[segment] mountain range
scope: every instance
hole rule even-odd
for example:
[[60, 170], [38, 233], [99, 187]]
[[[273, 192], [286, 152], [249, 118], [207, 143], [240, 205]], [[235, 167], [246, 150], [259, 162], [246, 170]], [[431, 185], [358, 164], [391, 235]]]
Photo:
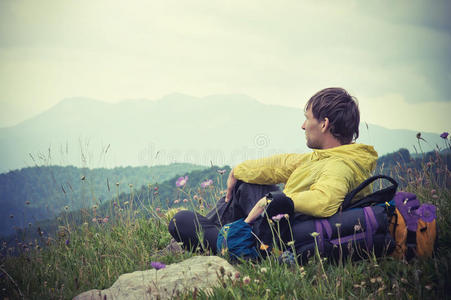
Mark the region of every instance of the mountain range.
[[[0, 173], [24, 167], [50, 165], [73, 165], [78, 167], [99, 168], [110, 168], [122, 166], [151, 166], [182, 162], [204, 165], [234, 165], [244, 160], [267, 156], [273, 154], [287, 152], [306, 152], [305, 137], [301, 127], [304, 120], [303, 105], [295, 108], [263, 104], [248, 96], [236, 94], [211, 96], [198, 98], [182, 94], [171, 94], [157, 100], [127, 100], [116, 103], [109, 103], [87, 98], [69, 98], [64, 100], [42, 113], [11, 127], [0, 128]], [[443, 143], [437, 133], [422, 133], [422, 137], [428, 143], [421, 141], [421, 150], [418, 145], [415, 131], [389, 129], [379, 126], [362, 122], [358, 142], [374, 145], [380, 156], [407, 147], [411, 152], [428, 151]]]

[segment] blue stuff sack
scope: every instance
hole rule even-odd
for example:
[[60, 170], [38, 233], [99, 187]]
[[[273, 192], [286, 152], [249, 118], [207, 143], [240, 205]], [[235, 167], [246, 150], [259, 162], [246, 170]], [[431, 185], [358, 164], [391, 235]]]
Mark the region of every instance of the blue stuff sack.
[[252, 232], [252, 227], [248, 223], [244, 222], [244, 219], [240, 219], [238, 220], [227, 224], [223, 226], [219, 232], [217, 240], [217, 251], [223, 255], [229, 254], [232, 259], [242, 258], [243, 259], [256, 259], [259, 253], [256, 248], [256, 239]]

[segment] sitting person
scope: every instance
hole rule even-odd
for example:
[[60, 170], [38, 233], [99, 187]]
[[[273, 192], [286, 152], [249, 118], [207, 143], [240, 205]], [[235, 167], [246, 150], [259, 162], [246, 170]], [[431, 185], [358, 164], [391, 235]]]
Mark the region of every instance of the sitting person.
[[[307, 146], [314, 151], [306, 154], [280, 154], [260, 159], [243, 161], [232, 169], [228, 178], [226, 196], [220, 199], [214, 209], [204, 216], [191, 211], [179, 211], [169, 223], [169, 233], [187, 249], [195, 249], [199, 246], [216, 254], [216, 242], [219, 230], [225, 224], [243, 218], [251, 225], [259, 218], [268, 202], [266, 195], [270, 192], [275, 192], [290, 200], [296, 214], [320, 217], [333, 216], [339, 208], [346, 194], [354, 189], [374, 171], [378, 155], [372, 146], [353, 143], [359, 136], [360, 115], [357, 101], [343, 88], [327, 88], [318, 92], [309, 99], [305, 106], [305, 120], [302, 126], [307, 140]], [[296, 228], [303, 222], [298, 218], [290, 218], [293, 240], [297, 243]], [[366, 187], [354, 201], [370, 193], [370, 187]], [[285, 183], [283, 191], [278, 188], [279, 183]]]

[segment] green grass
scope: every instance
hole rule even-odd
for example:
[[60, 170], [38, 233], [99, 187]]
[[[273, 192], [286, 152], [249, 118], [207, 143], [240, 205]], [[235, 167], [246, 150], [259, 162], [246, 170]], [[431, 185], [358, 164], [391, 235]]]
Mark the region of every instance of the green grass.
[[[221, 286], [213, 289], [213, 296], [198, 290], [186, 294], [181, 298], [188, 299], [204, 298], [215, 299], [372, 299], [426, 299], [449, 298], [451, 279], [451, 245], [450, 220], [451, 210], [450, 173], [445, 164], [437, 160], [441, 171], [431, 174], [426, 162], [421, 170], [409, 173], [412, 178], [395, 179], [408, 182], [405, 190], [416, 193], [420, 200], [438, 205], [437, 219], [439, 231], [438, 251], [433, 258], [415, 259], [408, 262], [393, 259], [389, 257], [377, 258], [372, 257], [359, 261], [346, 261], [342, 264], [333, 264], [316, 256], [303, 266], [278, 265], [276, 257], [271, 256], [258, 263], [248, 261], [235, 265], [239, 273], [239, 280], [231, 280], [226, 276], [221, 279]], [[58, 232], [50, 237], [44, 235], [25, 246], [18, 241], [19, 255], [5, 255], [1, 257], [1, 270], [4, 276], [0, 277], [1, 296], [13, 299], [24, 297], [28, 299], [69, 299], [87, 290], [109, 288], [122, 273], [150, 269], [150, 261], [160, 261], [168, 264], [181, 261], [193, 255], [206, 255], [199, 253], [186, 253], [173, 254], [162, 251], [171, 239], [166, 224], [175, 211], [155, 211], [150, 205], [147, 209], [153, 218], [143, 218], [126, 207], [106, 223], [93, 222], [94, 212], [90, 209], [85, 215], [85, 222], [79, 226], [62, 219]], [[190, 202], [178, 204], [198, 210], [201, 203], [197, 191], [181, 191]], [[208, 193], [218, 199], [223, 191], [215, 185]]]

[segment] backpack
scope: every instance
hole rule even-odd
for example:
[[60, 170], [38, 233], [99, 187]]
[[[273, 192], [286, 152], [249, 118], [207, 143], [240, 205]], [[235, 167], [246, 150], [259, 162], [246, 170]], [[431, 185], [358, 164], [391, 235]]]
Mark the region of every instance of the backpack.
[[222, 227], [219, 232], [217, 239], [217, 246], [218, 252], [225, 256], [228, 255], [232, 260], [236, 260], [237, 258], [250, 259], [255, 259], [259, 256], [255, 245], [255, 238], [252, 232], [252, 227], [248, 223], [244, 222], [244, 219], [240, 219], [238, 220], [227, 224]]
[[[337, 213], [330, 217], [326, 218], [316, 218], [300, 216], [304, 220], [301, 226], [296, 227], [301, 228], [302, 232], [297, 232], [297, 236], [304, 237], [299, 241], [295, 241], [296, 249], [296, 253], [300, 255], [301, 261], [305, 262], [314, 252], [317, 244], [320, 254], [324, 257], [328, 257], [334, 260], [343, 259], [349, 257], [353, 260], [361, 259], [373, 253], [377, 257], [391, 253], [395, 248], [395, 241], [389, 232], [390, 219], [395, 208], [387, 203], [393, 199], [399, 184], [392, 178], [384, 175], [378, 175], [369, 178], [363, 182], [356, 188], [346, 195], [342, 204]], [[356, 195], [366, 187], [378, 179], [384, 179], [391, 183], [389, 186], [375, 192], [355, 202], [352, 201]], [[313, 232], [318, 233], [316, 239], [310, 234]]]
[[[278, 192], [267, 193], [268, 198], [273, 199], [266, 209], [267, 217], [261, 217], [252, 227], [241, 220], [225, 225], [220, 231], [217, 241], [217, 248], [219, 253], [227, 251], [231, 257], [255, 258], [256, 249], [260, 248], [260, 253], [263, 258], [271, 250], [273, 239], [273, 234], [267, 220], [276, 215], [286, 213], [290, 215], [290, 222], [302, 222], [301, 232], [297, 232], [297, 236], [303, 237], [295, 241], [296, 254], [300, 254], [300, 260], [305, 262], [314, 252], [317, 244], [321, 255], [332, 257], [346, 257], [350, 255], [357, 259], [363, 256], [362, 249], [367, 253], [373, 250], [378, 257], [394, 249], [395, 243], [388, 230], [389, 220], [393, 208], [384, 204], [392, 199], [395, 194], [398, 185], [396, 181], [388, 176], [378, 175], [367, 179], [346, 196], [340, 209], [336, 214], [328, 218], [317, 218], [301, 214], [292, 214], [292, 206], [287, 203], [292, 203], [291, 199]], [[373, 193], [352, 204], [353, 198], [363, 189], [377, 179], [385, 179], [392, 183], [390, 186]], [[283, 218], [279, 221], [280, 236], [289, 237], [289, 228], [287, 219]], [[317, 231], [318, 235], [316, 242], [310, 234]], [[239, 244], [244, 239], [247, 243]], [[258, 243], [255, 236], [259, 236]], [[281, 212], [281, 207], [286, 210]], [[336, 224], [340, 224], [339, 228]]]
[[420, 204], [415, 194], [406, 192], [397, 192], [394, 198], [394, 203], [396, 207], [395, 211], [391, 219], [389, 229], [390, 233], [396, 241], [396, 247], [391, 256], [396, 258], [409, 260], [415, 256], [422, 257], [431, 257], [436, 247], [437, 236], [436, 215], [436, 206], [429, 204]]

